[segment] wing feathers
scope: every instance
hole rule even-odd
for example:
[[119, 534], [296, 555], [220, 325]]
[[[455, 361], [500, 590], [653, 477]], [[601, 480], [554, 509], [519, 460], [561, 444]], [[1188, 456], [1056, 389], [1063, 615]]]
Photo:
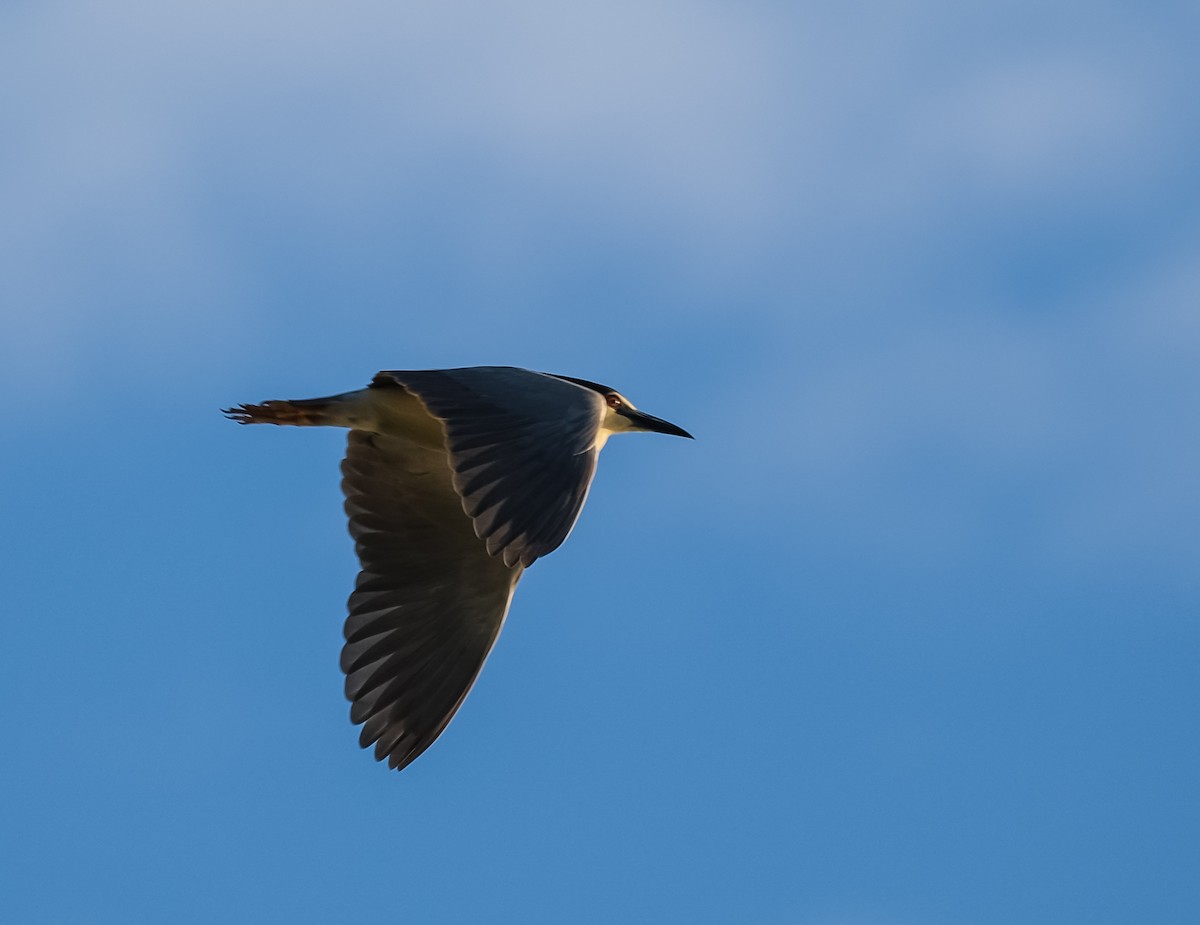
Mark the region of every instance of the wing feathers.
[[[522, 568], [561, 545], [578, 517], [594, 472], [601, 400], [591, 391], [553, 377], [507, 368], [381, 373], [373, 384], [374, 389], [401, 389], [411, 406], [414, 395], [444, 431], [445, 448], [406, 437], [401, 427], [383, 434], [352, 429], [343, 466], [345, 505], [362, 570], [350, 599], [341, 661], [353, 722], [362, 724], [359, 742], [395, 768], [405, 767], [436, 739], [464, 700], [497, 636]], [[384, 408], [380, 430], [391, 419]]]
[[394, 388], [398, 385], [416, 396], [444, 426], [453, 474], [453, 484], [489, 553], [501, 558], [508, 566], [526, 566], [560, 546], [577, 519], [594, 473], [597, 435], [603, 401], [593, 391], [553, 377], [505, 366], [433, 371], [387, 371], [376, 376], [374, 388]]
[[353, 722], [362, 724], [359, 743], [394, 768], [403, 768], [429, 746], [447, 725], [470, 689], [498, 633], [520, 572], [489, 556], [464, 513], [443, 455], [396, 436], [351, 431], [343, 470], [347, 512], [362, 568], [350, 601], [341, 661]]
[[435, 741], [465, 699], [497, 637], [523, 568], [560, 546], [578, 518], [594, 474], [598, 431], [605, 404], [591, 385], [505, 366], [435, 371], [380, 372], [369, 389], [295, 406], [338, 403], [339, 412], [314, 423], [352, 427], [342, 468], [345, 509], [362, 569], [349, 600], [341, 660], [352, 723], [361, 724], [359, 743], [393, 768], [402, 769]]

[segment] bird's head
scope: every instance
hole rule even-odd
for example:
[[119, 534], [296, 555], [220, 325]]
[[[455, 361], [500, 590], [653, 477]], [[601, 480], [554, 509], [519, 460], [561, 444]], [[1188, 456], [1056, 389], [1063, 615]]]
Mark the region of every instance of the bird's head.
[[610, 387], [589, 381], [567, 376], [555, 376], [594, 391], [600, 395], [606, 405], [600, 427], [609, 434], [632, 432], [651, 432], [668, 434], [693, 439], [692, 435], [675, 424], [640, 411], [628, 398]]

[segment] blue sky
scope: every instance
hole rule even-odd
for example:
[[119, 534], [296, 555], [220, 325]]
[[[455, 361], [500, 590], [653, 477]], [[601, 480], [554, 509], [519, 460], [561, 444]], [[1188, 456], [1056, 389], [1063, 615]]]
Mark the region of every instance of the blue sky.
[[[1194, 3], [631, 3], [142, 2], [6, 3], [0, 18], [0, 381], [14, 398], [3, 433], [3, 771], [0, 885], [12, 921], [342, 921], [362, 915], [413, 922], [751, 922], [811, 925], [1194, 922], [1200, 908], [1200, 681], [1200, 416], [1200, 120]], [[514, 364], [606, 381], [700, 439], [620, 438], [607, 447], [589, 505], [568, 544], [527, 574], [486, 672], [444, 738], [400, 776], [358, 751], [336, 669], [341, 623], [355, 568], [338, 496], [339, 432], [235, 427], [216, 412], [231, 402], [327, 394], [363, 385], [377, 369]]]

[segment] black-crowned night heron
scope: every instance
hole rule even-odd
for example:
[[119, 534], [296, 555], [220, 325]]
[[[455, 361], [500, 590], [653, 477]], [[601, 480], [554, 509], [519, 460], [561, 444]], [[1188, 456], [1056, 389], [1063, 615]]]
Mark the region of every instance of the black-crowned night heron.
[[525, 568], [560, 545], [571, 531], [587, 496], [599, 452], [611, 434], [640, 431], [692, 436], [675, 425], [641, 412], [619, 392], [590, 381], [508, 367], [477, 367], [445, 370], [379, 372], [368, 388], [320, 399], [243, 404], [224, 413], [237, 422], [350, 427], [347, 453], [342, 465], [345, 505], [361, 568], [348, 608], [341, 659], [353, 723], [362, 725], [360, 744], [397, 770], [407, 766], [440, 735], [466, 697], [501, 629], [516, 585]]

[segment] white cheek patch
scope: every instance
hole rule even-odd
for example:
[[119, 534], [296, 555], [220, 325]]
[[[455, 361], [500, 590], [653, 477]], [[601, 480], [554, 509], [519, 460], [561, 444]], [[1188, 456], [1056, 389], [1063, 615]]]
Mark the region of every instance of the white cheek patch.
[[[638, 430], [629, 418], [606, 405], [597, 433], [595, 445], [597, 450], [603, 447], [611, 435], [624, 432], [630, 432]], [[628, 404], [624, 407], [633, 408], [632, 404]]]

